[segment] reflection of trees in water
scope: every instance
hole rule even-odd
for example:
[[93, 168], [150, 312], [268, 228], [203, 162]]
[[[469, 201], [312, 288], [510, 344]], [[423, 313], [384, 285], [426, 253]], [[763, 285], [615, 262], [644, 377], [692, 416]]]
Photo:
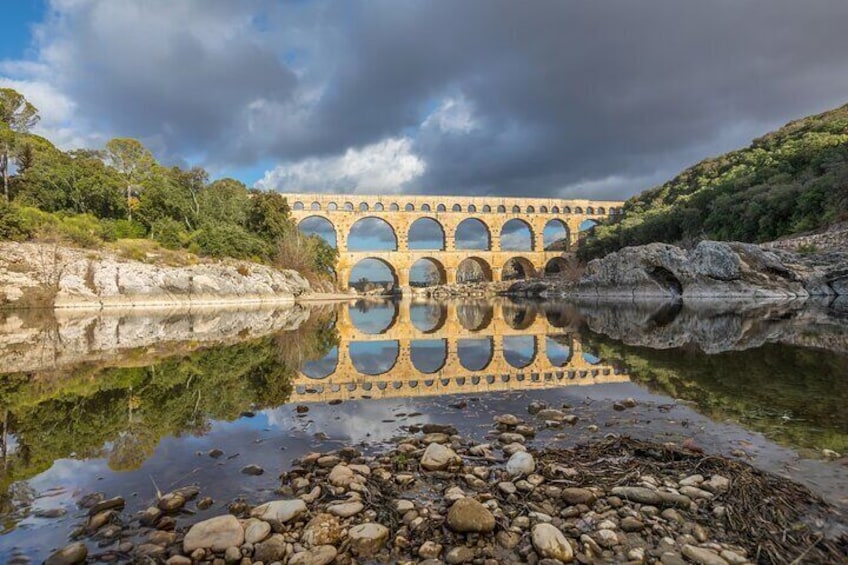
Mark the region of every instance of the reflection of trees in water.
[[438, 329], [443, 323], [447, 315], [447, 308], [445, 304], [441, 303], [430, 302], [422, 304], [412, 304], [409, 306], [410, 310], [410, 318], [414, 326], [421, 331], [426, 332], [432, 331]]
[[[49, 468], [55, 460], [75, 454], [77, 458], [99, 457], [108, 445], [109, 465], [115, 470], [136, 469], [153, 451], [162, 436], [206, 433], [210, 420], [233, 420], [247, 409], [273, 407], [285, 403], [291, 394], [291, 378], [304, 359], [321, 357], [338, 342], [332, 318], [313, 316], [297, 330], [230, 345], [215, 346], [186, 353], [178, 353], [146, 366], [104, 368], [84, 366], [58, 375], [42, 374], [12, 374], [0, 376], [0, 413], [9, 410], [9, 433], [14, 435], [17, 445], [0, 471], [0, 499], [13, 481], [29, 478]], [[132, 363], [135, 352], [130, 352], [116, 363]]]
[[536, 313], [530, 304], [524, 304], [504, 303], [502, 307], [503, 316], [506, 323], [511, 327], [515, 329], [524, 329], [532, 325], [535, 320]]
[[471, 302], [463, 302], [457, 306], [457, 316], [458, 320], [463, 327], [471, 331], [482, 329], [488, 326], [491, 322], [493, 315], [493, 306], [491, 302], [485, 301], [475, 301]]
[[843, 453], [848, 449], [848, 412], [845, 408], [845, 392], [848, 388], [848, 355], [783, 344], [767, 344], [757, 348], [708, 354], [691, 347], [662, 349], [626, 345], [593, 333], [588, 339], [602, 358], [624, 365], [633, 381], [661, 394], [694, 402], [701, 413], [720, 421], [731, 419], [784, 445], [818, 450], [828, 448]]

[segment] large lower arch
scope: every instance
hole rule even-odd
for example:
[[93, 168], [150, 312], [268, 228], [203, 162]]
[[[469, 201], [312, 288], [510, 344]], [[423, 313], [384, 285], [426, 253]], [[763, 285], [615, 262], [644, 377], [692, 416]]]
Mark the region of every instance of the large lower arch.
[[469, 301], [461, 303], [457, 306], [456, 312], [459, 323], [467, 330], [475, 332], [480, 331], [486, 328], [491, 324], [494, 314], [494, 309], [492, 304], [487, 301]]
[[548, 221], [543, 228], [543, 242], [545, 251], [568, 251], [570, 248], [570, 232], [566, 223], [562, 219], [555, 218]]
[[536, 337], [532, 335], [503, 336], [503, 352], [504, 358], [509, 365], [517, 369], [521, 369], [531, 364], [534, 360], [537, 354], [537, 346]]
[[394, 228], [387, 222], [379, 217], [369, 216], [359, 220], [352, 225], [347, 238], [347, 251], [396, 251], [398, 247], [398, 240]]
[[443, 338], [439, 339], [415, 340], [410, 342], [410, 359], [415, 369], [424, 374], [429, 374], [436, 373], [444, 367], [447, 361], [448, 349], [446, 339]]
[[569, 271], [569, 263], [564, 257], [554, 257], [547, 262], [544, 268], [544, 275], [547, 276], [561, 277], [566, 275]]
[[409, 276], [410, 286], [423, 288], [447, 283], [447, 276], [445, 266], [439, 261], [430, 257], [426, 257], [417, 260], [410, 268]]
[[529, 328], [536, 321], [536, 311], [530, 308], [525, 304], [516, 304], [509, 302], [505, 302], [502, 306], [502, 316], [507, 325], [514, 329], [521, 330]]
[[367, 375], [380, 375], [391, 371], [399, 357], [399, 344], [397, 340], [388, 340], [384, 341], [354, 341], [349, 344], [350, 359], [354, 367], [359, 373]]
[[438, 331], [443, 327], [447, 320], [447, 307], [444, 303], [438, 302], [413, 303], [409, 307], [410, 318], [413, 326], [423, 333], [433, 333]]
[[482, 221], [476, 218], [467, 218], [459, 223], [456, 229], [454, 241], [456, 250], [491, 250], [491, 233], [487, 225]]
[[457, 345], [457, 354], [460, 365], [467, 370], [472, 371], [481, 371], [487, 368], [491, 364], [494, 354], [494, 346], [492, 336], [477, 338], [463, 338], [458, 340]]
[[504, 251], [532, 251], [533, 247], [534, 235], [531, 226], [526, 222], [517, 218], [513, 218], [506, 222], [501, 229], [500, 238], [500, 249]]
[[546, 337], [546, 351], [549, 362], [554, 366], [559, 367], [565, 367], [571, 362], [573, 355], [573, 340], [571, 336], [567, 335], [550, 335]]
[[300, 369], [301, 374], [311, 379], [319, 380], [327, 377], [331, 375], [336, 371], [338, 364], [338, 346], [334, 346], [322, 359], [305, 361]]
[[436, 219], [428, 217], [423, 217], [414, 221], [411, 225], [407, 234], [408, 248], [412, 250], [444, 250], [446, 241], [444, 228]]
[[388, 301], [382, 301], [378, 302], [366, 300], [357, 300], [356, 302], [348, 306], [348, 316], [352, 325], [358, 330], [364, 334], [375, 335], [382, 334], [386, 332], [394, 326], [399, 316], [399, 306], [396, 302]]
[[502, 280], [518, 280], [532, 278], [536, 276], [536, 270], [532, 262], [528, 258], [517, 256], [507, 260], [502, 267]]
[[480, 257], [467, 257], [457, 265], [456, 280], [459, 283], [488, 282], [492, 282], [492, 270], [490, 265]]
[[307, 235], [315, 235], [322, 238], [331, 246], [337, 248], [337, 233], [334, 225], [329, 219], [324, 216], [318, 215], [313, 215], [303, 219], [297, 224], [300, 231]]
[[391, 291], [398, 287], [398, 276], [396, 271], [392, 265], [383, 259], [371, 257], [365, 258], [356, 263], [350, 271], [349, 281], [346, 281], [349, 287], [354, 288], [360, 292], [374, 290], [380, 287], [387, 291]]

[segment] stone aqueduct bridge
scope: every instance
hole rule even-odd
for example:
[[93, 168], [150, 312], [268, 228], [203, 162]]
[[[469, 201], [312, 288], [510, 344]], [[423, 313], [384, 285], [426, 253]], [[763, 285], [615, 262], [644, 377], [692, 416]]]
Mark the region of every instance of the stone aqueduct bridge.
[[[545, 251], [544, 230], [547, 223], [556, 222], [565, 227], [570, 248], [578, 242], [580, 224], [586, 221], [620, 216], [624, 203], [620, 201], [569, 200], [536, 198], [424, 196], [383, 195], [379, 196], [294, 193], [285, 193], [294, 219], [298, 224], [309, 217], [320, 217], [328, 221], [335, 231], [339, 255], [336, 273], [340, 285], [347, 286], [352, 268], [360, 261], [369, 258], [378, 259], [391, 268], [400, 287], [409, 287], [411, 266], [421, 259], [429, 259], [436, 267], [442, 283], [454, 284], [458, 267], [463, 260], [470, 259], [479, 265], [488, 281], [501, 281], [504, 266], [514, 258], [529, 277], [544, 271], [549, 262], [562, 260], [563, 251]], [[351, 251], [348, 247], [348, 237], [354, 224], [365, 218], [377, 218], [384, 221], [393, 230], [397, 244], [397, 251]], [[424, 218], [432, 219], [441, 227], [444, 237], [444, 248], [440, 250], [409, 249], [408, 235], [413, 223]], [[471, 218], [479, 220], [488, 231], [489, 243], [486, 250], [456, 249], [456, 234], [459, 224]], [[529, 250], [515, 251], [502, 249], [500, 239], [503, 226], [514, 218], [530, 229], [532, 244]]]
[[[294, 380], [290, 402], [321, 402], [362, 398], [416, 397], [437, 395], [554, 388], [564, 386], [630, 382], [629, 376], [617, 367], [586, 360], [577, 328], [556, 326], [543, 314], [532, 313], [517, 321], [509, 318], [506, 306], [492, 308], [475, 327], [465, 327], [457, 311], [463, 304], [447, 303], [438, 322], [430, 328], [422, 329], [411, 323], [409, 309], [401, 307], [388, 327], [380, 334], [364, 333], [356, 328], [347, 309], [343, 309], [337, 322], [339, 333], [338, 355], [334, 369], [326, 376], [309, 375], [299, 371]], [[365, 374], [358, 367], [350, 346], [369, 342], [397, 342], [397, 358], [388, 369], [378, 374]], [[444, 356], [437, 370], [426, 372], [418, 367], [411, 352], [413, 343], [420, 340], [444, 340]], [[459, 347], [462, 340], [491, 340], [490, 356], [484, 366], [468, 368], [462, 361]], [[532, 357], [524, 366], [513, 365], [504, 352], [504, 339], [532, 336], [535, 348]], [[569, 344], [569, 357], [559, 365], [550, 359], [547, 349], [549, 335]]]

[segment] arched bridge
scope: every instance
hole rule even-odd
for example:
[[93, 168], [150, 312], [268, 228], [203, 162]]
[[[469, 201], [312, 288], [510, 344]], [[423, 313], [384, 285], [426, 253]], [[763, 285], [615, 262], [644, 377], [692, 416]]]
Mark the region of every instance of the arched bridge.
[[580, 335], [567, 318], [520, 308], [512, 308], [509, 304], [473, 303], [445, 303], [426, 323], [413, 320], [415, 304], [399, 304], [382, 328], [365, 331], [357, 327], [355, 307], [342, 309], [337, 324], [340, 344], [321, 362], [307, 363], [295, 376], [291, 400], [295, 402], [325, 401], [337, 399], [404, 397], [535, 389], [565, 386], [629, 382], [629, 377], [617, 367], [603, 362], [583, 350]]
[[[421, 196], [385, 195], [379, 196], [295, 193], [285, 193], [293, 218], [299, 225], [306, 219], [316, 217], [327, 221], [335, 232], [339, 255], [336, 273], [339, 282], [346, 287], [353, 266], [365, 259], [377, 259], [390, 268], [397, 284], [403, 288], [410, 285], [410, 268], [418, 261], [427, 260], [435, 266], [442, 284], [457, 283], [457, 272], [464, 261], [474, 261], [488, 281], [501, 281], [508, 263], [518, 264], [525, 277], [543, 273], [550, 262], [561, 261], [563, 254], [577, 244], [581, 224], [586, 221], [620, 217], [623, 205], [622, 201], [570, 200], [535, 198]], [[394, 234], [397, 249], [388, 251], [358, 251], [349, 249], [349, 236], [355, 224], [367, 218], [373, 218], [388, 225]], [[442, 246], [436, 249], [409, 249], [409, 232], [417, 222], [435, 223], [442, 233]], [[487, 243], [480, 248], [457, 248], [457, 230], [469, 223], [481, 225], [487, 233]], [[501, 237], [507, 222], [523, 224], [530, 232], [530, 245], [521, 249], [507, 249], [502, 244]], [[545, 250], [544, 229], [553, 222], [565, 230], [565, 244], [556, 250]]]

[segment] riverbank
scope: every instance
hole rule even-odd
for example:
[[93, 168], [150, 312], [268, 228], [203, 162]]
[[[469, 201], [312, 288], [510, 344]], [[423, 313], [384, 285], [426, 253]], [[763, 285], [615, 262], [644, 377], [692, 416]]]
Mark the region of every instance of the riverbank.
[[[497, 414], [484, 444], [459, 434], [453, 424], [408, 425], [406, 435], [376, 449], [344, 445], [330, 451], [305, 453], [281, 474], [277, 492], [254, 504], [238, 499], [228, 504], [225, 512], [208, 511], [215, 503], [202, 483], [159, 493], [148, 508], [133, 516], [122, 512], [127, 502], [124, 497], [93, 494], [80, 499], [86, 516], [75, 532], [76, 541], [57, 552], [55, 563], [78, 563], [87, 558], [111, 561], [150, 559], [176, 564], [218, 559], [231, 563], [327, 564], [333, 562], [509, 563], [628, 562], [739, 564], [745, 563], [838, 562], [848, 557], [845, 520], [838, 511], [803, 487], [738, 461], [706, 453], [691, 440], [675, 446], [613, 436], [571, 448], [531, 447], [538, 429], [569, 431], [577, 419], [570, 411], [533, 401], [525, 415]], [[251, 464], [242, 468], [242, 475], [264, 474], [265, 469]], [[214, 461], [229, 455], [221, 450], [211, 450], [202, 456]], [[622, 402], [621, 411], [637, 404], [629, 399]]]
[[21, 243], [0, 241], [0, 308], [102, 309], [107, 308], [127, 308], [164, 309], [178, 307], [276, 305], [293, 303], [295, 299], [312, 291], [309, 282], [295, 271], [275, 269], [261, 264], [235, 260], [203, 261], [192, 255], [181, 256], [178, 262], [168, 257], [150, 258], [150, 262], [125, 257], [112, 250], [88, 250], [41, 243]]
[[848, 295], [848, 252], [844, 249], [818, 251], [808, 247], [798, 246], [795, 251], [786, 250], [787, 244], [761, 246], [736, 242], [721, 242], [704, 240], [689, 251], [663, 242], [626, 248], [589, 262], [582, 276], [575, 281], [554, 277], [517, 282], [507, 291], [508, 295], [555, 298], [592, 298], [637, 300], [682, 299], [782, 300], [815, 297], [833, 298]]

